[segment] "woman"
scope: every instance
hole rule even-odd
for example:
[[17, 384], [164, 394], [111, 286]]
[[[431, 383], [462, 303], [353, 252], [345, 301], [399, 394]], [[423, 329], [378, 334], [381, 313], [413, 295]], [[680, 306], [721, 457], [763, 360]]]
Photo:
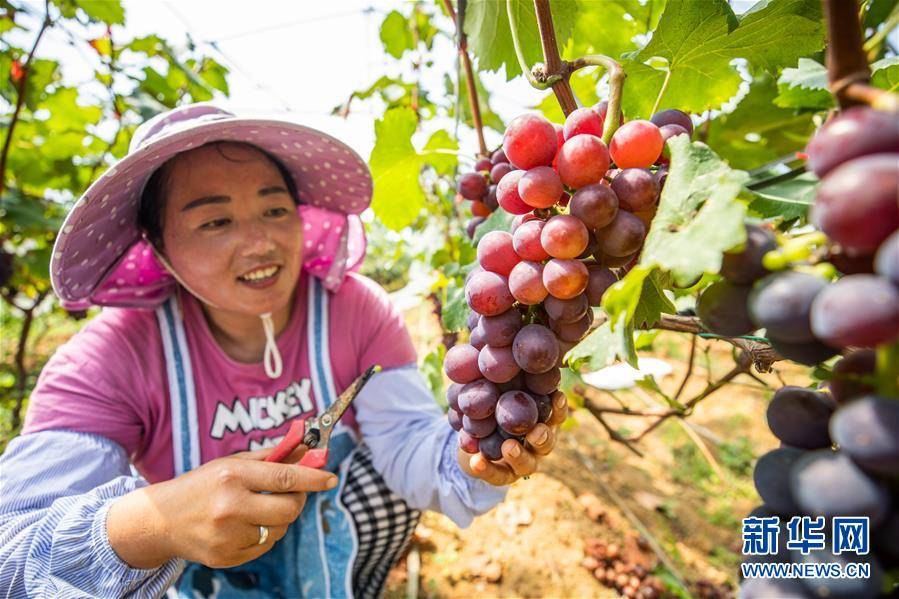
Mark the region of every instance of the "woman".
[[[538, 458], [552, 450], [556, 426], [565, 417], [565, 397], [556, 394], [554, 420], [531, 431], [525, 446], [508, 439], [498, 464], [464, 453], [415, 369], [415, 353], [401, 317], [378, 285], [352, 272], [364, 255], [364, 237], [358, 216], [370, 203], [371, 181], [367, 166], [350, 148], [320, 132], [286, 122], [239, 118], [212, 105], [194, 104], [159, 115], [137, 129], [128, 155], [107, 171], [75, 205], [61, 229], [50, 266], [54, 289], [66, 307], [109, 306], [55, 353], [42, 372], [31, 398], [23, 434], [11, 442], [0, 464], [0, 585], [12, 596], [157, 596], [167, 591], [177, 596], [377, 596], [390, 566], [405, 546], [423, 509], [440, 510], [462, 527], [503, 499], [507, 485], [535, 470]], [[318, 414], [366, 368], [381, 365], [332, 436], [325, 470], [262, 461], [296, 418]]]

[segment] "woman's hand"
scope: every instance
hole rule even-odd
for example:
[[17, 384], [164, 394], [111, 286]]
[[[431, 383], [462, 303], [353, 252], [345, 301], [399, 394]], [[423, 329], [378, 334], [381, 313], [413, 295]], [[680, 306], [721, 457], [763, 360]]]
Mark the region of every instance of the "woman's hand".
[[567, 400], [563, 392], [557, 391], [552, 395], [553, 411], [549, 421], [545, 424], [538, 423], [525, 437], [526, 444], [524, 446], [514, 439], [507, 439], [502, 446], [503, 459], [497, 462], [491, 462], [480, 453], [470, 454], [458, 448], [458, 460], [461, 467], [466, 473], [496, 486], [508, 485], [535, 472], [540, 458], [550, 453], [554, 446], [559, 425], [564, 421], [567, 415]]
[[[329, 472], [296, 465], [306, 448], [302, 447], [285, 463], [272, 463], [261, 461], [271, 452], [271, 448], [217, 459], [172, 480], [146, 487], [123, 496], [110, 507], [107, 520], [107, 530], [111, 546], [124, 561], [135, 568], [155, 568], [176, 557], [218, 568], [235, 566], [254, 559], [267, 551], [286, 534], [287, 527], [297, 519], [305, 505], [306, 493], [334, 488], [338, 482], [336, 476]], [[266, 541], [260, 545], [260, 525], [270, 530]]]

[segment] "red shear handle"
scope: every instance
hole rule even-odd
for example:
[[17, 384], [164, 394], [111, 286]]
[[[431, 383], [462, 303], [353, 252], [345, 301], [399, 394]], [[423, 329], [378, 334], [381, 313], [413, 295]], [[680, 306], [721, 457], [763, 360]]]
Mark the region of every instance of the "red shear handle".
[[328, 453], [327, 449], [318, 448], [308, 449], [300, 461], [299, 464], [303, 466], [318, 469], [324, 468], [327, 463]]
[[283, 462], [302, 442], [305, 435], [306, 425], [306, 418], [293, 421], [288, 432], [282, 441], [276, 446], [274, 450], [264, 461], [271, 462]]

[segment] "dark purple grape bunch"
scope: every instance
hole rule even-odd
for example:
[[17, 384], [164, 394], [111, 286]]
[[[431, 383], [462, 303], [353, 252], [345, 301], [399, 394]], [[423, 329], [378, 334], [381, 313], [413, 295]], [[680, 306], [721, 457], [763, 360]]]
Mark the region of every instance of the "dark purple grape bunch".
[[460, 197], [471, 202], [472, 218], [466, 222], [466, 234], [473, 240], [477, 228], [485, 219], [499, 207], [496, 194], [497, 184], [504, 175], [513, 169], [502, 150], [498, 149], [488, 158], [481, 157], [475, 162], [474, 171], [462, 174], [457, 181], [457, 192]]

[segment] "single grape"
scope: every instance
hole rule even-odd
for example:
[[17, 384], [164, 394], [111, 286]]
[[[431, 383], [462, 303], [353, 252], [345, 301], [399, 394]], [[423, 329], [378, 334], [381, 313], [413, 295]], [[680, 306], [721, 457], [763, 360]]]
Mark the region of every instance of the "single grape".
[[849, 275], [828, 286], [815, 298], [811, 308], [811, 329], [818, 339], [835, 347], [871, 347], [890, 342], [899, 337], [899, 290], [888, 281], [874, 275]]
[[486, 207], [490, 210], [491, 213], [495, 211], [499, 208], [496, 192], [497, 185], [490, 185], [488, 188], [488, 192], [482, 201]]
[[585, 293], [590, 306], [597, 307], [601, 305], [602, 298], [609, 287], [616, 283], [618, 279], [612, 271], [599, 265], [592, 265], [588, 267], [589, 279]]
[[480, 201], [473, 201], [471, 204], [471, 210], [474, 217], [478, 217], [485, 218], [491, 214], [491, 210], [489, 209], [487, 205]]
[[768, 272], [762, 264], [762, 258], [768, 252], [777, 248], [777, 244], [773, 234], [769, 229], [753, 225], [746, 225], [746, 240], [741, 248], [725, 253], [722, 261], [721, 274], [730, 282], [742, 285], [748, 285], [765, 276]]
[[749, 334], [756, 328], [749, 316], [747, 309], [747, 302], [752, 288], [748, 286], [740, 286], [721, 281], [711, 285], [702, 292], [697, 304], [697, 314], [704, 325], [713, 333], [726, 336], [737, 336]]
[[757, 328], [766, 328], [767, 336], [790, 343], [806, 343], [814, 341], [810, 323], [810, 314], [813, 301], [828, 285], [827, 281], [815, 275], [793, 271], [784, 271], [768, 275], [757, 283], [749, 295], [748, 306], [750, 317]]
[[542, 325], [530, 324], [523, 327], [518, 333], [512, 345], [513, 356], [517, 364], [527, 373], [539, 374], [547, 371], [555, 366], [558, 358], [559, 348], [556, 338], [551, 330]]
[[531, 220], [518, 226], [513, 235], [513, 247], [516, 252], [523, 260], [539, 262], [549, 258], [541, 243], [541, 235], [547, 221], [539, 220]]
[[529, 391], [537, 395], [550, 395], [558, 389], [561, 381], [561, 371], [559, 367], [554, 367], [545, 372], [537, 374], [527, 373], [524, 374], [525, 385]]
[[511, 235], [504, 231], [490, 231], [480, 239], [477, 248], [477, 254], [478, 262], [484, 269], [507, 277], [512, 269], [521, 260], [514, 249]]
[[513, 217], [509, 232], [514, 235], [518, 228], [525, 223], [529, 222], [533, 220], [542, 220], [532, 212], [528, 212], [530, 213], [520, 214]]
[[503, 347], [494, 347], [487, 345], [480, 353], [478, 359], [479, 368], [484, 377], [495, 383], [502, 383], [507, 382], [517, 375], [520, 370], [513, 357], [511, 347], [507, 346]]
[[544, 308], [549, 318], [557, 322], [564, 323], [570, 323], [578, 321], [586, 314], [589, 309], [589, 297], [585, 294], [580, 294], [569, 299], [561, 299], [551, 296], [547, 297], [544, 303]]
[[767, 506], [782, 516], [791, 516], [799, 513], [799, 508], [794, 499], [790, 486], [790, 472], [795, 463], [809, 452], [791, 447], [783, 447], [773, 450], [760, 457], [757, 461], [753, 476], [756, 489]]
[[558, 148], [558, 140], [556, 131], [551, 122], [541, 115], [531, 113], [522, 115], [512, 120], [506, 128], [503, 141], [503, 151], [513, 165], [520, 169], [528, 169], [538, 166], [549, 166], [552, 162]]
[[446, 392], [447, 402], [451, 410], [459, 411], [458, 400], [458, 396], [464, 386], [463, 384], [453, 382], [449, 385]]
[[851, 352], [835, 363], [828, 384], [831, 393], [838, 404], [845, 404], [859, 396], [874, 392], [875, 388], [874, 376], [876, 367], [876, 351], [869, 349], [862, 349]]
[[562, 323], [554, 322], [552, 328], [560, 340], [570, 342], [579, 342], [585, 335], [588, 331], [594, 320], [594, 315], [592, 310], [588, 310], [582, 318], [572, 323]]
[[460, 412], [455, 409], [450, 408], [447, 412], [447, 417], [450, 425], [454, 430], [459, 431], [462, 429], [462, 422], [463, 416]]
[[469, 344], [470, 344], [480, 351], [487, 345], [483, 329], [483, 328], [479, 325], [472, 329], [469, 338]]
[[773, 338], [769, 338], [771, 345], [780, 355], [789, 360], [802, 364], [811, 366], [821, 363], [835, 356], [838, 352], [836, 349], [817, 341], [802, 343], [793, 343], [783, 342]]
[[619, 210], [619, 202], [617, 196], [610, 186], [599, 184], [593, 184], [581, 188], [571, 197], [569, 208], [570, 214], [580, 219], [589, 230], [595, 231], [604, 227], [611, 223]]
[[790, 487], [793, 496], [804, 514], [827, 517], [840, 516], [866, 516], [870, 518], [872, 526], [877, 526], [890, 512], [890, 496], [885, 484], [873, 478], [856, 466], [844, 452], [835, 452], [829, 449], [821, 449], [809, 453], [797, 460], [791, 470]]
[[570, 113], [566, 119], [563, 129], [563, 137], [565, 141], [579, 134], [589, 134], [601, 138], [604, 124], [603, 118], [597, 111], [592, 108], [583, 107], [577, 109]]
[[543, 284], [551, 296], [561, 299], [570, 299], [580, 294], [586, 289], [589, 278], [589, 274], [585, 265], [577, 260], [569, 260], [551, 259], [546, 263], [543, 273]]
[[646, 225], [636, 216], [620, 209], [610, 224], [596, 232], [597, 239], [603, 254], [620, 257], [627, 256], [636, 252], [641, 247], [646, 235]]
[[494, 461], [498, 461], [502, 459], [502, 452], [501, 450], [502, 444], [506, 439], [501, 434], [499, 429], [493, 431], [490, 435], [480, 440], [479, 445], [480, 452], [489, 460]]
[[648, 210], [655, 205], [659, 197], [660, 189], [657, 179], [649, 170], [640, 168], [623, 168], [611, 182], [611, 187], [618, 199], [620, 208], [632, 212]]
[[553, 412], [553, 408], [552, 401], [548, 395], [542, 394], [537, 394], [532, 396], [537, 406], [538, 414], [538, 422], [546, 424], [552, 416]]
[[480, 326], [484, 334], [484, 338], [488, 344], [495, 347], [510, 346], [515, 336], [522, 326], [523, 321], [521, 314], [518, 310], [514, 308], [495, 316], [483, 316], [480, 320]]
[[479, 439], [486, 437], [493, 433], [496, 428], [496, 420], [492, 416], [482, 419], [473, 419], [466, 415], [462, 416], [462, 428], [466, 433], [472, 437]]
[[548, 293], [543, 283], [543, 264], [539, 262], [524, 261], [517, 264], [510, 274], [509, 279], [509, 289], [516, 300], [525, 305], [535, 305], [540, 303], [546, 298]]
[[491, 162], [495, 165], [501, 163], [508, 163], [509, 161], [504, 152], [502, 148], [495, 150], [491, 156]]
[[673, 137], [680, 135], [690, 135], [689, 131], [681, 126], [676, 124], [662, 125], [659, 130], [662, 136], [663, 144], [662, 154], [657, 161], [660, 164], [668, 164], [670, 161], [670, 149], [667, 145], [667, 141]]
[[609, 152], [607, 146], [598, 136], [582, 134], [573, 137], [564, 143], [560, 149], [557, 158], [557, 169], [562, 182], [568, 187], [576, 189], [600, 182], [607, 171], [609, 166]]
[[877, 274], [889, 280], [895, 285], [899, 285], [899, 229], [883, 242], [877, 252], [875, 259], [875, 269]]
[[688, 135], [692, 135], [693, 129], [693, 123], [690, 117], [682, 111], [675, 109], [666, 109], [656, 113], [651, 117], [650, 121], [660, 128], [670, 125], [678, 126], [684, 129]]
[[469, 344], [460, 344], [454, 346], [447, 351], [444, 360], [444, 370], [448, 377], [454, 382], [462, 384], [469, 383], [478, 379], [481, 375], [477, 364], [479, 351], [473, 346]]
[[476, 312], [470, 311], [467, 318], [467, 327], [469, 331], [475, 330], [473, 329], [478, 326], [481, 316]]
[[847, 455], [864, 469], [881, 474], [892, 476], [899, 474], [899, 400], [870, 394], [857, 399], [849, 404], [841, 407], [830, 421], [830, 432], [834, 440]]
[[479, 158], [475, 164], [474, 170], [478, 172], [490, 172], [491, 168], [493, 165], [492, 161], [488, 158]]
[[490, 179], [493, 184], [498, 184], [503, 177], [514, 169], [510, 164], [505, 162], [501, 162], [494, 165], [490, 170]]
[[518, 192], [518, 183], [526, 171], [522, 170], [513, 170], [505, 175], [497, 185], [497, 199], [498, 203], [505, 211], [515, 215], [526, 214], [534, 209], [524, 202], [521, 198]]
[[609, 148], [609, 152], [612, 160], [618, 168], [647, 168], [657, 161], [661, 154], [664, 142], [661, 133], [656, 125], [646, 120], [633, 120], [622, 125], [613, 136]]
[[535, 208], [548, 208], [556, 204], [563, 191], [562, 183], [558, 175], [550, 166], [540, 166], [528, 170], [521, 178], [518, 185], [519, 196], [527, 204]]
[[466, 222], [466, 234], [470, 239], [474, 239], [476, 228], [486, 219], [483, 217], [479, 217], [477, 216], [470, 219]]
[[473, 454], [479, 452], [479, 440], [476, 438], [469, 435], [463, 430], [458, 432], [458, 435], [460, 446], [465, 453]]
[[538, 420], [538, 408], [533, 397], [522, 391], [510, 391], [501, 395], [496, 407], [496, 421], [500, 428], [514, 435], [524, 435], [532, 429]]
[[498, 387], [492, 382], [484, 378], [480, 378], [472, 382], [467, 383], [459, 393], [458, 402], [461, 412], [471, 418], [480, 419], [486, 418], [493, 414], [495, 410], [496, 403], [500, 395]]
[[869, 254], [875, 252], [881, 243], [899, 227], [899, 158], [899, 154], [881, 154], [854, 159], [836, 168], [823, 179], [818, 189], [815, 203], [812, 209], [812, 219], [815, 225], [831, 239], [854, 254]]
[[806, 150], [808, 156], [807, 167], [820, 178], [838, 166], [852, 159], [867, 155], [891, 152], [899, 152], [899, 120], [892, 114], [875, 110], [867, 107], [854, 107], [846, 110], [825, 124], [815, 135], [809, 143]]
[[589, 239], [589, 232], [580, 219], [574, 216], [561, 214], [551, 217], [543, 228], [541, 234], [541, 244], [546, 252], [552, 257], [560, 259], [573, 259], [582, 253], [587, 247]]
[[460, 195], [469, 200], [479, 200], [485, 196], [487, 192], [487, 182], [485, 178], [481, 173], [475, 172], [470, 172], [462, 175], [457, 182], [457, 190]]
[[492, 272], [484, 271], [474, 274], [465, 286], [466, 299], [470, 308], [481, 315], [492, 316], [500, 314], [512, 307], [514, 299], [508, 288], [508, 282], [507, 278]]
[[768, 424], [773, 434], [785, 444], [794, 447], [806, 449], [817, 449], [831, 446], [831, 440], [828, 431], [828, 423], [835, 407], [833, 400], [828, 395], [810, 389], [793, 386], [786, 386], [777, 391], [768, 406], [766, 414]]

